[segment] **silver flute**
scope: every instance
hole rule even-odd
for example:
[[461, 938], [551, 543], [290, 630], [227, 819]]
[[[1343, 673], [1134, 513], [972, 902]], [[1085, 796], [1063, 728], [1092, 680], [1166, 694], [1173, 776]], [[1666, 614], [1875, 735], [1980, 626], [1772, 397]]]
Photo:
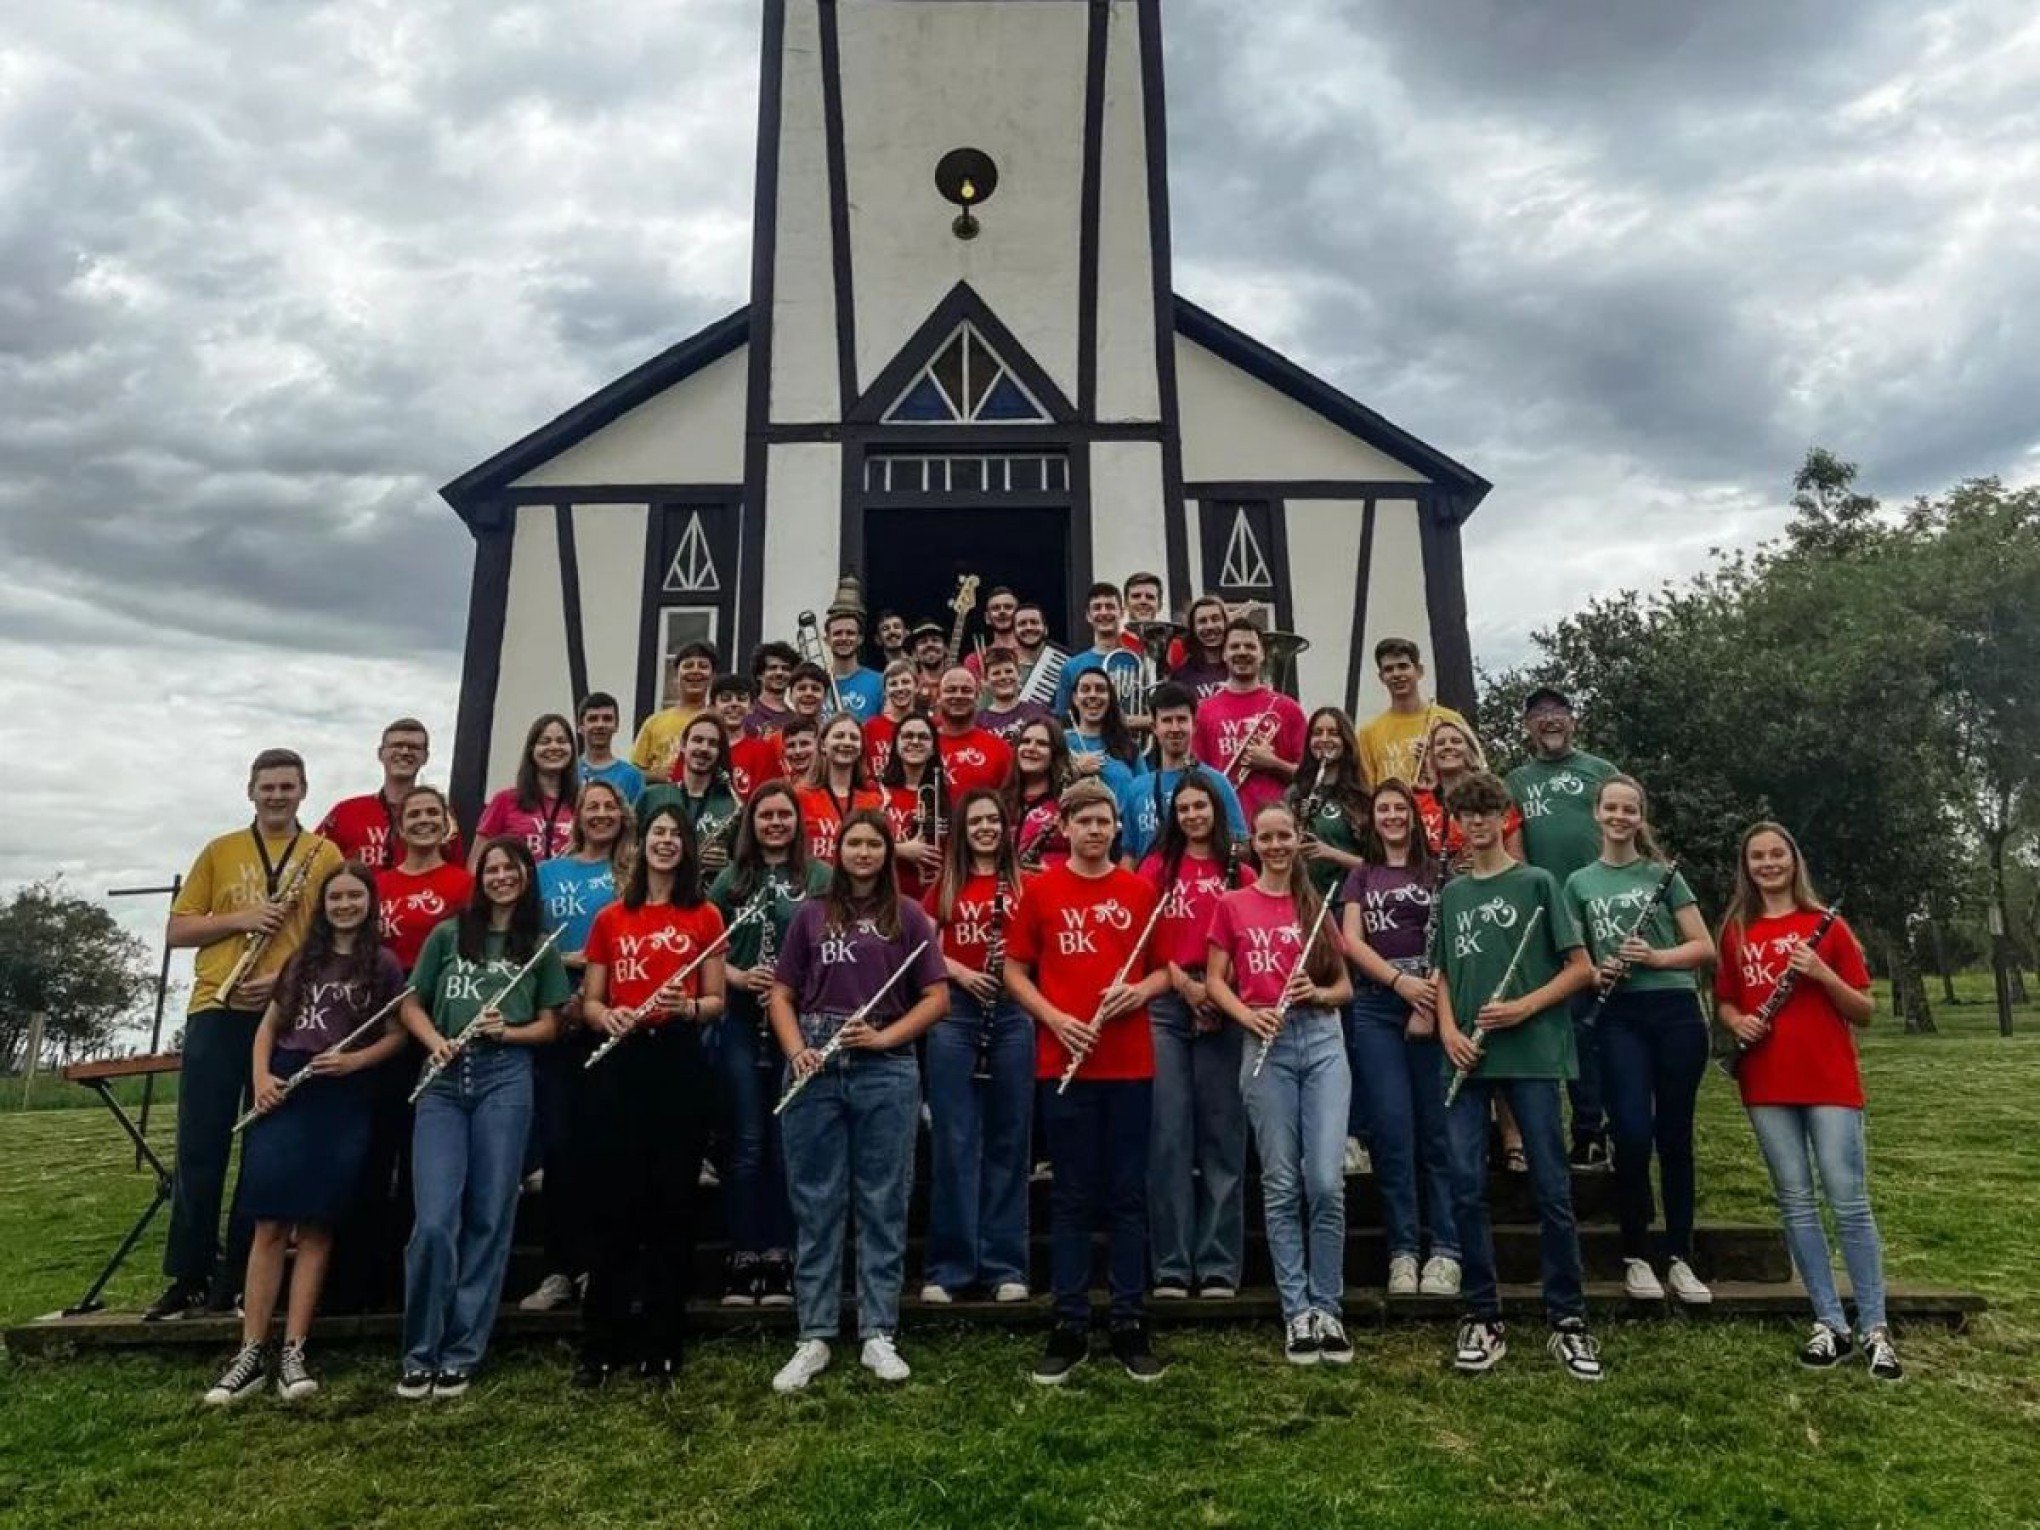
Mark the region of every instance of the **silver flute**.
[[793, 1078], [773, 1110], [775, 1116], [781, 1115], [807, 1084], [824, 1070], [829, 1062], [842, 1048], [844, 1035], [850, 1025], [863, 1020], [903, 977], [927, 948], [928, 942], [924, 940], [915, 946], [904, 961], [896, 968], [877, 992], [845, 1020], [822, 1047], [818, 1066], [809, 1073]]

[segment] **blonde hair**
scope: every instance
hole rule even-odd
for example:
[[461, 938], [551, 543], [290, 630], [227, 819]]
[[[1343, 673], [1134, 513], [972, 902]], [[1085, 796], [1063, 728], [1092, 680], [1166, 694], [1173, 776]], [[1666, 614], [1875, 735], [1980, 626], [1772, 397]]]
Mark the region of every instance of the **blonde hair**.
[[1436, 737], [1442, 729], [1451, 728], [1466, 740], [1468, 753], [1467, 775], [1488, 771], [1489, 767], [1483, 744], [1472, 728], [1451, 717], [1440, 716], [1433, 719], [1426, 731], [1413, 785], [1420, 789], [1435, 792], [1440, 788], [1434, 763]]

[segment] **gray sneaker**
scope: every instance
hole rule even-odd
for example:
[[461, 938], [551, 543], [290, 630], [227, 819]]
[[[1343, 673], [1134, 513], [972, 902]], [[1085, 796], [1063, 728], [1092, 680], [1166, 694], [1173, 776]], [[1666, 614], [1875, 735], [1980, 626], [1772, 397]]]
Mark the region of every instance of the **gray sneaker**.
[[262, 1389], [267, 1370], [267, 1346], [259, 1341], [242, 1347], [219, 1378], [204, 1395], [203, 1401], [210, 1406], [227, 1406], [253, 1395]]
[[309, 1369], [306, 1361], [304, 1344], [302, 1340], [286, 1343], [280, 1353], [277, 1375], [278, 1396], [287, 1401], [295, 1401], [315, 1394], [319, 1388], [319, 1382]]

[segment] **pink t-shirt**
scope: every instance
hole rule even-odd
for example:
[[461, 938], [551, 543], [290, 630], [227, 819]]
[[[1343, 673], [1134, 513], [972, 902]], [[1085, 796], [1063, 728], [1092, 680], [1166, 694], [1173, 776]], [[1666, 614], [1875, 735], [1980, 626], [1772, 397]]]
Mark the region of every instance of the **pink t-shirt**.
[[506, 788], [490, 799], [477, 825], [477, 841], [500, 836], [512, 836], [522, 838], [535, 861], [544, 861], [565, 853], [571, 848], [574, 820], [573, 805], [558, 798], [544, 799], [536, 811], [520, 807], [515, 788]]
[[1207, 960], [1207, 941], [1212, 913], [1221, 895], [1227, 890], [1224, 869], [1217, 861], [1186, 856], [1178, 867], [1173, 885], [1161, 888], [1162, 862], [1159, 853], [1147, 855], [1138, 868], [1138, 874], [1163, 895], [1164, 909], [1158, 921], [1152, 947], [1156, 960], [1172, 962], [1189, 971], [1202, 972]]
[[[1193, 732], [1192, 753], [1203, 763], [1221, 774], [1256, 726], [1272, 706], [1276, 726], [1270, 746], [1279, 757], [1293, 764], [1300, 761], [1305, 751], [1308, 719], [1296, 701], [1265, 686], [1244, 694], [1225, 689], [1198, 704]], [[1288, 786], [1287, 779], [1269, 771], [1235, 772], [1232, 779], [1249, 827], [1260, 807], [1283, 796]]]
[[1209, 947], [1225, 953], [1230, 961], [1228, 983], [1245, 1004], [1252, 1008], [1275, 1007], [1299, 956], [1303, 933], [1297, 922], [1290, 893], [1275, 894], [1251, 885], [1222, 895], [1214, 908], [1209, 929]]

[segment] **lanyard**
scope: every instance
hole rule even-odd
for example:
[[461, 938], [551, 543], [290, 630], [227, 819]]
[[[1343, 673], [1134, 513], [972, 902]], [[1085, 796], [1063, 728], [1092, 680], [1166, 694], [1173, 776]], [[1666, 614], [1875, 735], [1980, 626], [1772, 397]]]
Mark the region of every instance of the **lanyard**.
[[266, 895], [273, 899], [278, 891], [282, 872], [289, 864], [302, 835], [302, 828], [294, 822], [292, 835], [278, 861], [272, 863], [264, 840], [258, 828], [251, 825], [250, 832], [264, 871]]

